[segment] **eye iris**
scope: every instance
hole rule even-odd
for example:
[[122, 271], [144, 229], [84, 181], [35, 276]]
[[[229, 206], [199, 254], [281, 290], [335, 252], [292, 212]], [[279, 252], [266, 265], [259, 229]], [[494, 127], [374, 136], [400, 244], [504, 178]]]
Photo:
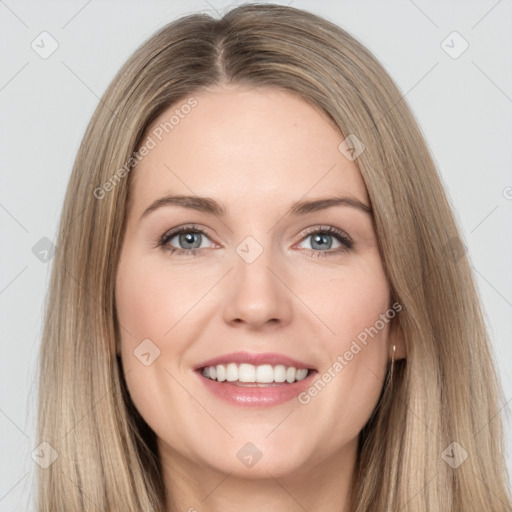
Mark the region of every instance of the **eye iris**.
[[[185, 247], [183, 248], [188, 249], [199, 248], [201, 244], [200, 238], [201, 234], [199, 233], [193, 233], [189, 232], [189, 233], [182, 234], [179, 236], [179, 240], [180, 246], [183, 244], [191, 244], [194, 246], [192, 247]], [[194, 241], [194, 237], [196, 237], [195, 242]]]
[[[313, 249], [327, 249], [331, 248], [332, 244], [332, 235], [326, 234], [316, 234], [311, 237], [313, 238], [312, 245]], [[315, 247], [318, 243], [319, 245], [320, 246]]]
[[[179, 245], [182, 246], [188, 244], [192, 246], [182, 247], [184, 250], [191, 249], [195, 249], [200, 248], [201, 242], [201, 238], [202, 234], [199, 232], [188, 231], [177, 235], [179, 240]], [[321, 233], [315, 233], [309, 236], [313, 239], [311, 244], [313, 249], [330, 249], [332, 246], [332, 241], [333, 235], [326, 232]]]

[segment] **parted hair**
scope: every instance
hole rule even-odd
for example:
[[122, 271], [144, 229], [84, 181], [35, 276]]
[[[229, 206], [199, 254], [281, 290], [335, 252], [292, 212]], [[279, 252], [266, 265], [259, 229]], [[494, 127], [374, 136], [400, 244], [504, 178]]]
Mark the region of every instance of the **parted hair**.
[[[407, 358], [393, 363], [374, 412], [360, 434], [356, 468], [351, 491], [351, 512], [503, 512], [511, 510], [503, 448], [501, 408], [503, 399], [474, 278], [456, 221], [428, 147], [402, 93], [375, 57], [344, 29], [305, 10], [269, 4], [246, 4], [233, 9], [218, 19], [200, 13], [185, 16], [166, 25], [140, 46], [118, 72], [100, 100], [78, 150], [64, 202], [48, 294], [39, 368], [38, 442], [48, 441], [59, 455], [50, 467], [38, 470], [38, 512], [85, 511], [162, 512], [168, 509], [154, 434], [139, 415], [127, 391], [116, 346], [121, 328], [117, 322], [114, 288], [132, 177], [138, 171], [135, 164], [104, 194], [94, 193], [133, 157], [154, 121], [163, 111], [206, 88], [222, 83], [253, 87], [279, 87], [321, 108], [345, 136], [354, 135], [366, 146], [356, 161], [368, 191], [381, 256], [393, 297], [403, 308], [394, 320], [406, 346]], [[446, 459], [466, 453], [467, 457], [457, 468]]]

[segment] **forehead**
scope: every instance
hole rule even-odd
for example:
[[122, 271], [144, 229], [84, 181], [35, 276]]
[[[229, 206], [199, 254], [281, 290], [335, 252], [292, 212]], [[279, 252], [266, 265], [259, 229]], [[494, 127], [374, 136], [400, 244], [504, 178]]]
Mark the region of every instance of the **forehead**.
[[140, 209], [146, 203], [165, 193], [193, 194], [218, 198], [224, 202], [242, 201], [247, 205], [264, 201], [270, 206], [301, 199], [309, 194], [349, 194], [368, 204], [366, 187], [355, 162], [348, 160], [338, 148], [344, 137], [329, 117], [319, 108], [312, 105], [296, 95], [280, 89], [267, 87], [249, 88], [226, 86], [217, 86], [199, 94], [184, 98], [164, 111], [150, 128], [147, 135], [151, 148], [135, 168], [131, 190], [135, 208]]

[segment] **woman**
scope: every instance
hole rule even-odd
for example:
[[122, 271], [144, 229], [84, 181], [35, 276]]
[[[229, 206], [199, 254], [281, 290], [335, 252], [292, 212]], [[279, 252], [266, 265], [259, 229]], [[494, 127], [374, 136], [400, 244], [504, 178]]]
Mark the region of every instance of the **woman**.
[[95, 112], [78, 153], [63, 209], [41, 357], [39, 433], [59, 456], [39, 473], [39, 510], [210, 511], [223, 510], [454, 511], [510, 510], [499, 411], [500, 390], [469, 266], [452, 213], [420, 131], [396, 86], [373, 56], [343, 29], [305, 11], [273, 5], [248, 5], [234, 9], [218, 21], [204, 15], [187, 16], [163, 28], [134, 53], [116, 76]]

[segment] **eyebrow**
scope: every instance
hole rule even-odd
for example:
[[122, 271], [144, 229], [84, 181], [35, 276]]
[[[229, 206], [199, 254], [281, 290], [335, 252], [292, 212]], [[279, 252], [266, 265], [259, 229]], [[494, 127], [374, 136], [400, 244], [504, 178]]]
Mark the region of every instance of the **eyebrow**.
[[[226, 209], [222, 204], [211, 198], [195, 196], [173, 195], [168, 195], [154, 201], [141, 215], [141, 219], [145, 217], [152, 212], [162, 207], [169, 206], [176, 206], [214, 215], [220, 217], [226, 216]], [[372, 208], [355, 198], [347, 196], [336, 196], [310, 200], [298, 201], [289, 208], [285, 215], [303, 215], [323, 210], [337, 206], [342, 206], [351, 207], [363, 212], [371, 216], [373, 215]]]

